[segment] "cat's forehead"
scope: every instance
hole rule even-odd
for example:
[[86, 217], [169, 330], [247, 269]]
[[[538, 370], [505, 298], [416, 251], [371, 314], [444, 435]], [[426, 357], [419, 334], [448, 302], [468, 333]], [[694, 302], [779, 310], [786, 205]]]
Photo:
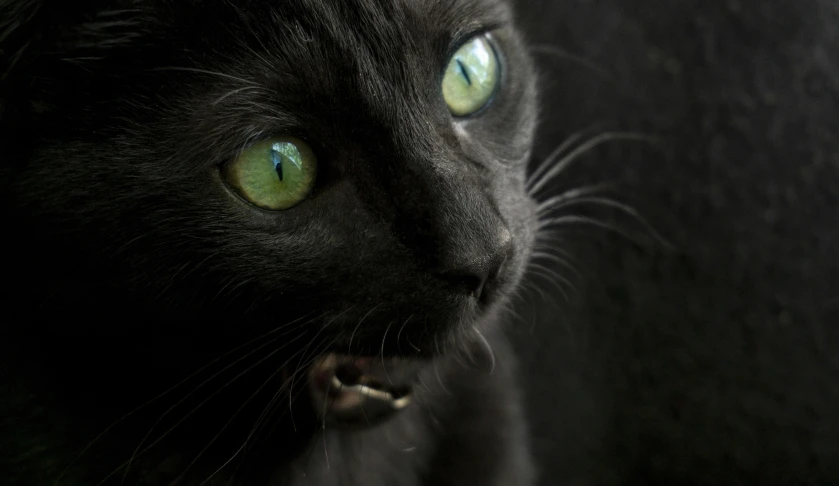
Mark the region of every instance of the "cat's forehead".
[[440, 27], [453, 27], [470, 20], [481, 20], [494, 21], [507, 13], [507, 2], [503, 0], [292, 0], [286, 1], [270, 0], [231, 2], [231, 5], [241, 8], [250, 8], [260, 3], [281, 14], [280, 20], [304, 16], [327, 23], [336, 22], [349, 25], [350, 21], [355, 20], [362, 22], [358, 26], [371, 27], [376, 23], [388, 24], [397, 23], [403, 19], [413, 17], [417, 20], [423, 18]]
[[482, 24], [492, 24], [507, 20], [509, 14], [506, 2], [498, 0], [302, 0], [297, 0], [294, 4], [293, 12], [286, 10], [292, 4], [281, 2], [274, 2], [274, 8], [285, 13], [284, 18], [298, 20], [304, 18], [321, 23], [329, 28], [333, 34], [340, 36], [344, 31], [357, 30], [374, 35], [400, 32], [415, 32], [424, 30], [428, 33], [442, 33], [455, 34], [464, 29], [469, 29]]
[[[440, 73], [456, 42], [466, 40], [466, 36], [510, 23], [510, 9], [505, 1], [495, 0], [263, 0], [227, 3], [230, 15], [224, 15], [223, 37], [205, 42], [220, 42], [218, 49], [198, 45], [194, 48], [224, 53], [238, 45], [238, 61], [254, 68], [237, 71], [237, 76], [245, 77], [284, 95], [283, 100], [291, 106], [297, 101], [315, 98], [318, 105], [325, 99], [352, 98], [370, 101], [382, 111], [398, 111], [388, 101], [402, 102], [410, 98], [417, 100], [430, 78]], [[227, 54], [222, 63], [229, 65]], [[217, 29], [206, 26], [205, 32]], [[209, 33], [201, 38], [209, 39]]]
[[385, 78], [388, 74], [404, 79], [407, 72], [422, 70], [440, 61], [436, 57], [442, 54], [463, 36], [507, 22], [508, 11], [502, 2], [483, 0], [310, 0], [297, 2], [293, 12], [288, 11], [289, 4], [274, 6], [276, 14], [274, 18], [278, 44], [285, 48], [272, 54], [296, 62], [306, 62], [309, 67], [329, 71], [351, 64], [358, 75], [368, 79]]
[[423, 46], [450, 42], [472, 32], [508, 23], [510, 14], [507, 3], [500, 0], [292, 0], [288, 1], [264, 0], [260, 2], [229, 2], [236, 15], [223, 20], [237, 24], [242, 37], [255, 36], [262, 47], [277, 46], [274, 55], [289, 58], [310, 54], [315, 59], [335, 52], [362, 54], [367, 50], [374, 58], [392, 53], [421, 50]]
[[[274, 37], [278, 44], [296, 43], [300, 48], [299, 52], [305, 52], [315, 45], [331, 44], [334, 48], [350, 50], [355, 49], [367, 49], [377, 53], [415, 49], [424, 44], [448, 42], [470, 32], [507, 22], [509, 14], [506, 3], [498, 0], [295, 0], [288, 2], [269, 1], [272, 16], [263, 19], [273, 31], [260, 30], [262, 36]], [[296, 50], [289, 50], [284, 54], [293, 54]]]

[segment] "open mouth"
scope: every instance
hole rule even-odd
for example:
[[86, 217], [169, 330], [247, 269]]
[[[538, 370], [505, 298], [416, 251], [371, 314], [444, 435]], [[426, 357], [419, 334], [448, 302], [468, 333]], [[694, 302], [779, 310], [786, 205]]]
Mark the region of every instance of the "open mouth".
[[359, 428], [373, 426], [386, 420], [410, 405], [413, 399], [413, 383], [424, 364], [420, 359], [394, 358], [353, 357], [336, 353], [330, 353], [321, 357], [309, 370], [309, 386], [314, 406], [324, 421], [336, 426], [353, 427]]

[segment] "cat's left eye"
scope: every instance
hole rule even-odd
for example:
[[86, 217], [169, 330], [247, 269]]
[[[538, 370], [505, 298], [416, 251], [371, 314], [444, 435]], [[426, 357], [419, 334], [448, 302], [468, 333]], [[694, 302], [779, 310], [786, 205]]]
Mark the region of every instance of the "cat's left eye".
[[224, 167], [223, 174], [228, 183], [246, 200], [257, 207], [275, 211], [288, 209], [298, 204], [307, 198], [313, 188], [316, 176], [317, 166], [315, 155], [309, 146], [301, 140], [293, 137], [274, 137], [257, 143], [248, 148], [231, 163]]
[[500, 76], [499, 65], [496, 53], [485, 34], [472, 38], [457, 50], [450, 60], [443, 78], [442, 91], [444, 99], [451, 113], [456, 116], [467, 116], [477, 113], [489, 103], [497, 88]]

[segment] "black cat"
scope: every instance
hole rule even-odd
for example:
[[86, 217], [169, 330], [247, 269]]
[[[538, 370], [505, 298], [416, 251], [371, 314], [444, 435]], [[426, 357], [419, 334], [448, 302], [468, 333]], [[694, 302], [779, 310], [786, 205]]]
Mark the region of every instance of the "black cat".
[[[0, 0], [0, 171], [5, 259], [0, 367], [0, 470], [7, 485], [189, 484], [529, 484], [534, 476], [526, 443], [532, 442], [537, 472], [544, 485], [839, 484], [839, 368], [837, 227], [839, 99], [836, 2], [526, 0], [516, 4], [516, 35], [508, 5], [489, 1], [48, 1]], [[645, 242], [634, 215], [640, 213], [673, 244], [674, 251], [645, 250], [615, 232], [572, 234], [564, 223], [602, 224]], [[529, 184], [523, 173], [533, 134], [536, 82], [520, 38], [522, 32], [539, 71], [540, 125]], [[500, 323], [513, 333], [523, 368], [516, 374]], [[530, 202], [537, 195], [567, 210], [546, 229], [548, 204]], [[601, 195], [603, 181], [621, 183], [623, 205]], [[540, 286], [513, 310], [502, 312], [529, 282]], [[528, 435], [519, 413], [517, 384], [524, 384]], [[559, 310], [553, 305], [564, 292], [570, 301]]]
[[512, 356], [498, 326], [528, 262], [539, 225], [537, 208], [527, 191], [526, 169], [536, 118], [535, 76], [507, 3], [493, 0], [422, 1], [326, 0], [266, 1], [119, 0], [74, 2], [15, 0], [0, 3], [3, 208], [7, 255], [2, 354], [3, 478], [8, 485], [180, 484], [298, 485], [530, 484], [533, 477], [513, 374]]

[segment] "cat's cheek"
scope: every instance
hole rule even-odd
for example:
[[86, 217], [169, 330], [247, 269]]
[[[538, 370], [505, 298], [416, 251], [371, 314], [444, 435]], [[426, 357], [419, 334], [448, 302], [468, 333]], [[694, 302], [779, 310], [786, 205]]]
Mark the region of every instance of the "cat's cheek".
[[515, 236], [515, 242], [516, 248], [514, 260], [511, 264], [510, 292], [515, 292], [519, 285], [525, 273], [529, 262], [533, 254], [537, 231], [536, 227], [537, 221], [536, 211], [537, 205], [535, 201], [528, 196], [524, 195], [518, 197], [514, 206], [515, 208], [508, 217], [512, 231]]

